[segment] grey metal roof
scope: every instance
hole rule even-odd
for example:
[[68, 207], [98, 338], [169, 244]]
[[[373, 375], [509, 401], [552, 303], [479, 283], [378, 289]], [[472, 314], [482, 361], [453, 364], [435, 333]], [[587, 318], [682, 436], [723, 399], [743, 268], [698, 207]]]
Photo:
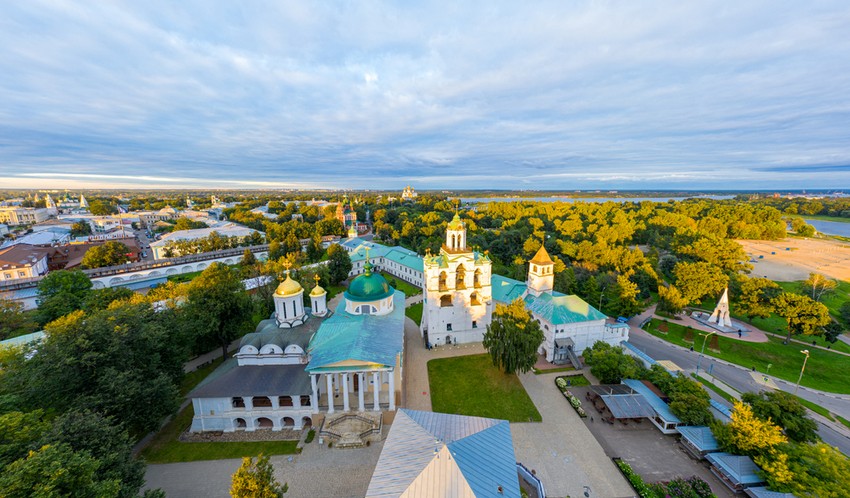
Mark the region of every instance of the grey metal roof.
[[279, 328], [274, 318], [261, 321], [256, 328], [256, 332], [247, 334], [241, 339], [239, 348], [249, 344], [256, 347], [258, 350], [267, 344], [274, 344], [284, 349], [289, 345], [294, 344], [300, 346], [305, 352], [309, 344], [310, 339], [321, 324], [322, 320], [312, 315], [304, 324], [291, 328]]
[[[400, 409], [393, 423], [367, 491], [367, 498], [383, 498], [404, 496], [412, 498], [441, 497], [520, 497], [520, 492], [509, 422], [500, 420]], [[497, 492], [500, 485], [503, 493]]]
[[670, 409], [669, 405], [660, 398], [639, 380], [633, 379], [624, 379], [622, 382], [637, 392], [644, 396], [655, 411], [657, 415], [669, 423], [681, 423], [680, 419], [674, 415]]
[[615, 395], [602, 395], [601, 398], [609, 409], [614, 417], [618, 419], [629, 418], [650, 418], [654, 416], [655, 412], [652, 407], [641, 394], [619, 394]]
[[300, 364], [292, 365], [249, 365], [239, 366], [236, 358], [230, 358], [195, 388], [187, 397], [192, 398], [215, 398], [241, 396], [271, 396], [294, 395], [309, 395], [312, 391], [309, 375], [305, 372], [305, 365]]

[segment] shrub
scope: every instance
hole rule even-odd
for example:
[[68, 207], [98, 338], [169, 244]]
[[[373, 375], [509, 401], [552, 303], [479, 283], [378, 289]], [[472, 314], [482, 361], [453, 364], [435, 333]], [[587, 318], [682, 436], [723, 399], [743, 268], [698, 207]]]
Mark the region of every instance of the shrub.
[[581, 401], [577, 398], [573, 396], [569, 399], [570, 403], [573, 407], [574, 408], [579, 408], [581, 405]]
[[315, 436], [315, 431], [314, 429], [310, 429], [307, 434], [307, 435], [305, 439], [305, 444], [310, 443], [312, 442]]

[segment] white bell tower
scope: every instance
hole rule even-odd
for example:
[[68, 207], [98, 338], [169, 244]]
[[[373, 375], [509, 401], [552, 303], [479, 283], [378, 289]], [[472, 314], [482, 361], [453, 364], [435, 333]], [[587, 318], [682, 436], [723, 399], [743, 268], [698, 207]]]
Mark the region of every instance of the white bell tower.
[[447, 227], [445, 248], [446, 247], [449, 252], [466, 252], [466, 232], [464, 224], [457, 213], [455, 213], [454, 217]]

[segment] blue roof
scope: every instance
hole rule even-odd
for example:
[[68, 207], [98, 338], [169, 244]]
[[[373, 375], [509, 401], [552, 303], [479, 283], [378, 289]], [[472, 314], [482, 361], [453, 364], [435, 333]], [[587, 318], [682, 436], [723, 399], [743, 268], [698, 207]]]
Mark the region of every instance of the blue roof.
[[747, 492], [751, 497], [756, 498], [794, 498], [794, 495], [791, 493], [787, 493], [772, 491], [767, 488], [768, 487], [748, 487]]
[[673, 414], [668, 405], [660, 398], [648, 387], [639, 380], [633, 379], [625, 379], [621, 382], [645, 397], [655, 411], [657, 415], [664, 419], [667, 423], [681, 423], [681, 420]]
[[765, 481], [757, 474], [760, 469], [749, 456], [741, 456], [723, 452], [719, 453], [709, 453], [705, 458], [717, 468], [734, 483], [742, 485], [763, 483]]
[[655, 364], [657, 360], [655, 360], [632, 344], [627, 341], [621, 344], [624, 347], [628, 349], [632, 352], [637, 356], [646, 362], [650, 365]]
[[679, 433], [700, 451], [714, 451], [719, 449], [719, 445], [710, 428], [705, 426], [679, 426], [678, 429]]
[[[509, 423], [503, 420], [400, 409], [393, 423], [372, 477], [366, 496], [370, 498], [396, 497], [407, 494], [418, 496], [454, 496], [466, 485], [478, 497], [519, 497], [520, 493], [515, 456]], [[439, 459], [443, 450], [448, 450], [450, 458]], [[429, 468], [441, 471], [428, 473]], [[497, 491], [502, 486], [502, 495]]]
[[403, 350], [404, 322], [404, 294], [400, 291], [395, 291], [393, 295], [394, 310], [386, 315], [353, 315], [345, 311], [345, 300], [341, 300], [334, 314], [323, 322], [310, 342], [309, 351], [311, 358], [307, 366], [307, 372], [321, 371], [325, 367], [347, 360], [353, 360], [395, 367], [397, 355]]
[[717, 411], [717, 412], [728, 420], [731, 420], [732, 409], [713, 399], [709, 399], [710, 407], [711, 408]]

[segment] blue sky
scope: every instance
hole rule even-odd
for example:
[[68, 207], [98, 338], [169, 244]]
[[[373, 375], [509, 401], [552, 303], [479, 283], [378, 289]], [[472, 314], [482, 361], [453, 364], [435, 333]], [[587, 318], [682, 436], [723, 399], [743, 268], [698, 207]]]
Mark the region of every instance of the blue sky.
[[4, 4], [0, 26], [0, 187], [262, 187], [400, 188], [409, 183], [419, 188], [638, 189], [850, 188], [850, 1], [742, 1], [377, 2], [373, 1], [271, 2], [169, 1], [117, 2], [29, 0]]

